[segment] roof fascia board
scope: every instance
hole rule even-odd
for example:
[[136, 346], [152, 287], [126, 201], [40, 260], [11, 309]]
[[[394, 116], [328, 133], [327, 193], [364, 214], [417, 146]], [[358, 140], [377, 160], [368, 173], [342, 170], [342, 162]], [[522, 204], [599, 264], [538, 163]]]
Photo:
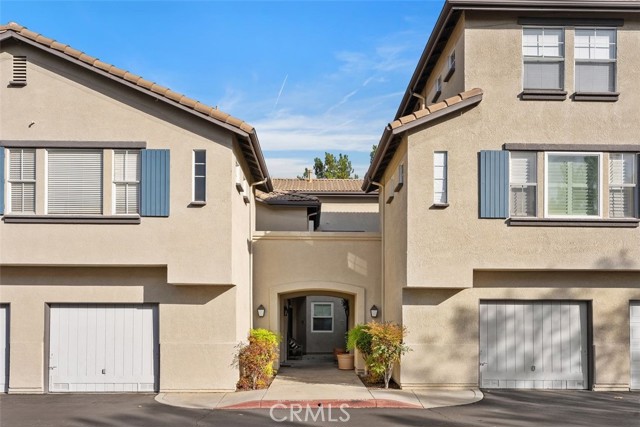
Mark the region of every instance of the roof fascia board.
[[482, 94], [476, 95], [459, 102], [448, 107], [437, 111], [403, 125], [397, 127], [391, 130], [392, 135], [398, 135], [416, 127], [448, 115], [465, 108], [479, 103], [482, 99], [483, 95]]
[[362, 190], [369, 193], [372, 185], [372, 177], [369, 173], [370, 170], [374, 174], [371, 175], [376, 175], [382, 161], [385, 157], [389, 146], [392, 139], [413, 128], [417, 127], [465, 108], [473, 106], [477, 104], [482, 100], [483, 94], [479, 94], [471, 97], [444, 109], [435, 112], [393, 129], [388, 124], [385, 128], [379, 144], [382, 150], [376, 151], [372, 165], [369, 170], [365, 176]]

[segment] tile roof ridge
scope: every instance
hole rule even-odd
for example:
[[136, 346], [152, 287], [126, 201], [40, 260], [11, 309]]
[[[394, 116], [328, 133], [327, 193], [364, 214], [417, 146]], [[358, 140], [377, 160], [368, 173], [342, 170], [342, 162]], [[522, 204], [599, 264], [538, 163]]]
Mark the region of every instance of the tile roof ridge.
[[255, 128], [246, 122], [230, 115], [220, 110], [216, 107], [211, 107], [185, 95], [171, 90], [111, 64], [102, 61], [70, 46], [62, 43], [30, 30], [16, 22], [12, 21], [0, 25], [0, 33], [12, 31], [19, 35], [46, 47], [55, 50], [104, 72], [140, 87], [186, 107], [250, 134], [254, 132]]

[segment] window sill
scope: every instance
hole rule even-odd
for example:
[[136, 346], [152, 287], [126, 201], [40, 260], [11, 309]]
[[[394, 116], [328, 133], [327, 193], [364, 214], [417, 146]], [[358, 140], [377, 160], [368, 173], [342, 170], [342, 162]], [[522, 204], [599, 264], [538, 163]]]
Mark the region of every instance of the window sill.
[[436, 103], [440, 96], [441, 96], [442, 92], [443, 91], [436, 91], [432, 99], [432, 102], [435, 103]]
[[201, 207], [206, 206], [207, 202], [205, 201], [193, 201], [187, 206], [190, 207]]
[[444, 209], [448, 207], [449, 207], [449, 203], [435, 203], [430, 207], [433, 209]]
[[451, 68], [450, 68], [447, 73], [443, 79], [444, 82], [448, 82], [451, 78], [453, 75], [455, 71], [455, 67]]
[[507, 225], [514, 226], [543, 227], [566, 227], [617, 228], [638, 228], [640, 221], [640, 219], [629, 218], [627, 219], [572, 219], [550, 218], [510, 218]]
[[620, 93], [616, 92], [576, 92], [573, 96], [573, 101], [584, 101], [607, 102], [614, 102], [618, 101]]
[[522, 92], [520, 96], [521, 100], [539, 100], [560, 101], [564, 101], [567, 97], [567, 92], [563, 90], [547, 89], [527, 89]]
[[41, 224], [45, 223], [56, 224], [140, 224], [141, 220], [139, 215], [114, 215], [106, 216], [98, 215], [94, 216], [82, 215], [12, 215], [8, 214], [3, 217], [4, 223], [20, 223]]
[[9, 87], [25, 87], [27, 84], [27, 82], [25, 81], [10, 81], [9, 83]]

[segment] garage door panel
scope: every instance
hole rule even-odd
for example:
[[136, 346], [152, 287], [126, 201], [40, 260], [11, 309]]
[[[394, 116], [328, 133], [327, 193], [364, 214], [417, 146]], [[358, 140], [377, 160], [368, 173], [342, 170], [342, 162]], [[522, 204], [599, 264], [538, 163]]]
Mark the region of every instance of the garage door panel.
[[0, 305], [0, 392], [8, 392], [9, 378], [9, 307], [6, 305]]
[[640, 390], [640, 302], [636, 301], [630, 302], [630, 377], [630, 390]]
[[480, 364], [481, 386], [488, 388], [525, 388], [584, 389], [587, 385], [587, 327], [586, 304], [574, 302], [517, 302], [482, 302], [480, 308]]
[[50, 362], [50, 391], [92, 392], [155, 391], [155, 375], [157, 364], [157, 343], [155, 305], [66, 305], [58, 304], [51, 307]]

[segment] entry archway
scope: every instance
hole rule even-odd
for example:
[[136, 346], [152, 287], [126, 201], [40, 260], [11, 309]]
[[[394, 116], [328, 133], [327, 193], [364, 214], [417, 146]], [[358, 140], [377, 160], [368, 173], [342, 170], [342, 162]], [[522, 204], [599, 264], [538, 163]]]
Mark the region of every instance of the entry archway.
[[[352, 308], [350, 308], [350, 319], [348, 319], [348, 327], [365, 322], [366, 315], [365, 306], [365, 301], [366, 291], [364, 287], [345, 283], [335, 282], [326, 282], [311, 281], [307, 282], [297, 282], [277, 285], [270, 288], [269, 299], [270, 310], [268, 311], [269, 315], [269, 329], [285, 337], [284, 331], [283, 312], [284, 307], [283, 302], [284, 297], [295, 295], [307, 295], [318, 294], [342, 297], [346, 296], [353, 301]], [[285, 360], [282, 356], [286, 355], [286, 341], [281, 346], [281, 356], [280, 360]]]

